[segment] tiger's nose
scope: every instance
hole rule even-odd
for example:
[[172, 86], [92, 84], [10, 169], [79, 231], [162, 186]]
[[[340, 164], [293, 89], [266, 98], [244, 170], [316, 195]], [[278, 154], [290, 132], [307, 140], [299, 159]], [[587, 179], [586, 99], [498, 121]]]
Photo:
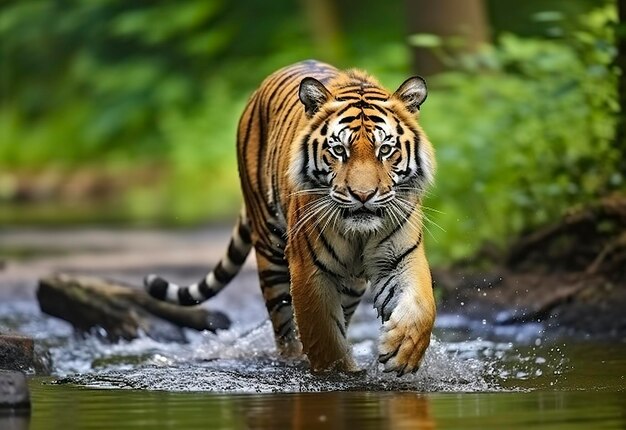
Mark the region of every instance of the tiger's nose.
[[376, 194], [377, 190], [378, 189], [372, 189], [364, 191], [362, 190], [354, 190], [349, 187], [348, 186], [348, 190], [350, 194], [362, 203], [366, 203], [369, 200]]

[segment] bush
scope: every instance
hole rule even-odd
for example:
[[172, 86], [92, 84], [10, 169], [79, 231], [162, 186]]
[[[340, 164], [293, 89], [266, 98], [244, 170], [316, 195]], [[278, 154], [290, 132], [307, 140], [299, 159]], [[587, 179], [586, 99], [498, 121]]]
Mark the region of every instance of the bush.
[[574, 29], [560, 29], [560, 37], [553, 39], [522, 38], [509, 34], [502, 35], [496, 44], [480, 55], [459, 60], [463, 71], [441, 74], [435, 82], [436, 87], [424, 108], [422, 122], [436, 148], [439, 167], [436, 187], [427, 204], [444, 213], [426, 213], [438, 224], [445, 226], [445, 233], [432, 226], [436, 242], [432, 248], [439, 259], [448, 261], [467, 255], [486, 239], [503, 245], [513, 235], [555, 218], [572, 205], [588, 202], [613, 189], [625, 186], [623, 173], [616, 170], [618, 154], [612, 147], [617, 109], [616, 88], [616, 73], [611, 65], [615, 52], [611, 23], [615, 21], [615, 8], [604, 8], [589, 15]]

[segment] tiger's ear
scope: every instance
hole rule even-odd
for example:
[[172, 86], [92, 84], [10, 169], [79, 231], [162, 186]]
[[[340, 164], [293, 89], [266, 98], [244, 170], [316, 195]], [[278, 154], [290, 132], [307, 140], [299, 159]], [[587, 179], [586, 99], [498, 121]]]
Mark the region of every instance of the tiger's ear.
[[412, 113], [414, 113], [418, 111], [421, 105], [425, 100], [427, 96], [427, 88], [425, 80], [419, 76], [415, 76], [406, 80], [396, 91], [392, 96], [404, 103], [408, 110]]
[[300, 101], [304, 104], [306, 113], [308, 117], [312, 117], [319, 109], [322, 105], [332, 97], [331, 94], [321, 82], [311, 77], [305, 77], [301, 82], [299, 88], [299, 95]]

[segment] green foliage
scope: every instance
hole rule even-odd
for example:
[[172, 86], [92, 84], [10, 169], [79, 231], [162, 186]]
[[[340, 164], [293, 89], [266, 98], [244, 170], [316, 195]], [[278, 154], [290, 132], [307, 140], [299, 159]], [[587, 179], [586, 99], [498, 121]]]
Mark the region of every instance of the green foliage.
[[[0, 18], [0, 88], [2, 99], [0, 110], [0, 198], [14, 189], [5, 172], [38, 172], [53, 168], [69, 171], [78, 167], [112, 171], [128, 180], [128, 185], [110, 209], [113, 218], [187, 224], [227, 217], [236, 212], [240, 197], [235, 155], [236, 124], [249, 95], [263, 78], [281, 66], [309, 57], [325, 60], [328, 53], [313, 45], [311, 33], [315, 31], [299, 3], [285, 0], [267, 2], [210, 0], [131, 2], [120, 0], [10, 0], [3, 3]], [[536, 16], [536, 28], [545, 28], [547, 37], [498, 36], [496, 44], [478, 55], [454, 60], [456, 70], [429, 80], [430, 95], [423, 108], [421, 121], [436, 149], [439, 166], [437, 184], [429, 198], [430, 252], [439, 263], [467, 255], [485, 239], [502, 243], [516, 233], [556, 217], [567, 208], [624, 185], [624, 175], [615, 168], [618, 155], [612, 145], [616, 108], [615, 71], [610, 64], [615, 54], [611, 22], [615, 20], [614, 4], [584, 15], [581, 23], [567, 24], [562, 15], [549, 10]], [[340, 29], [346, 33], [337, 67], [363, 67], [393, 90], [410, 74], [410, 52], [403, 33], [401, 9], [370, 0], [360, 8], [347, 1], [338, 2]], [[410, 36], [408, 42], [445, 52], [445, 41], [428, 34]], [[150, 169], [157, 172], [152, 182], [133, 182], [134, 173]], [[0, 216], [0, 221], [19, 217], [19, 208]], [[381, 25], [370, 25], [374, 15]]]
[[559, 39], [520, 38], [510, 34], [503, 34], [495, 45], [480, 55], [459, 60], [462, 71], [447, 73], [436, 78], [437, 88], [424, 107], [422, 122], [437, 150], [439, 169], [436, 189], [427, 204], [445, 213], [428, 214], [447, 231], [433, 231], [442, 259], [456, 258], [466, 255], [486, 239], [503, 244], [513, 235], [538, 224], [553, 220], [573, 205], [586, 202], [615, 188], [624, 187], [624, 174], [616, 169], [619, 154], [612, 147], [617, 109], [616, 94], [616, 74], [611, 65], [615, 52], [610, 23], [616, 21], [614, 8], [604, 8], [585, 17], [581, 25], [569, 30], [565, 29]]
[[[94, 170], [111, 167], [128, 175], [128, 187], [116, 206], [132, 219], [186, 223], [224, 216], [235, 211], [239, 203], [238, 181], [235, 154], [236, 122], [249, 95], [265, 76], [284, 65], [309, 57], [324, 59], [324, 52], [315, 52], [300, 6], [288, 0], [227, 2], [222, 0], [157, 1], [140, 3], [117, 0], [61, 1], [14, 0], [3, 3], [0, 18], [0, 38], [3, 48], [0, 52], [0, 82], [3, 102], [0, 108], [0, 171], [44, 171], [52, 168], [70, 171], [78, 166], [90, 166]], [[374, 64], [389, 74], [389, 65], [406, 71], [408, 62], [401, 43], [402, 29], [372, 31], [358, 25], [351, 48], [356, 52], [369, 52], [362, 61], [346, 60], [346, 65]], [[145, 169], [156, 165], [161, 173], [159, 182], [149, 186], [133, 184], [136, 167]], [[364, 22], [368, 14], [355, 15], [354, 25]], [[395, 39], [394, 49], [387, 49], [386, 39]], [[377, 56], [386, 62], [387, 69], [375, 60]], [[372, 37], [377, 41], [376, 48], [371, 49]]]
[[160, 127], [160, 132], [168, 143], [166, 157], [172, 168], [171, 178], [160, 195], [161, 199], [160, 206], [154, 213], [162, 213], [166, 217], [184, 223], [194, 222], [209, 213], [216, 217], [232, 214], [240, 204], [239, 181], [235, 153], [235, 146], [238, 121], [247, 99], [235, 88], [236, 84], [225, 76], [212, 79], [207, 85], [201, 97], [211, 103], [202, 103], [187, 113], [173, 112], [164, 118]]
[[[254, 6], [244, 13], [242, 4], [220, 0], [159, 1], [141, 3], [118, 0], [68, 1], [14, 1], [1, 6], [0, 35], [2, 42], [0, 77], [4, 102], [0, 112], [0, 121], [5, 137], [0, 145], [0, 166], [43, 166], [53, 161], [66, 166], [110, 157], [119, 158], [119, 151], [126, 157], [161, 157], [169, 144], [159, 129], [163, 121], [175, 114], [184, 112], [206, 102], [204, 89], [216, 76], [228, 76], [240, 85], [236, 95], [241, 99], [260, 79], [260, 74], [270, 72], [267, 67], [248, 67], [277, 45], [276, 40], [268, 40], [253, 33], [259, 26], [251, 25], [259, 17], [249, 14], [257, 9], [263, 14], [275, 13], [278, 19], [294, 9], [277, 10], [288, 1], [280, 0], [265, 8]], [[275, 31], [285, 47], [302, 32], [297, 26]], [[274, 57], [271, 65], [276, 67], [285, 63]], [[285, 48], [285, 53], [293, 56], [301, 54]], [[248, 54], [248, 63], [236, 60]]]

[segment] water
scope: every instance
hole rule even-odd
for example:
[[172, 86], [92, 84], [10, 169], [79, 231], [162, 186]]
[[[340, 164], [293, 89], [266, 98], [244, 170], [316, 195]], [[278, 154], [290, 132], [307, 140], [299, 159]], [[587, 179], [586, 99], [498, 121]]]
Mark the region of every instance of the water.
[[276, 355], [269, 322], [262, 320], [262, 304], [252, 298], [238, 309], [243, 316], [236, 320], [232, 329], [216, 334], [187, 331], [188, 344], [156, 342], [146, 337], [112, 345], [101, 341], [98, 336], [76, 337], [67, 323], [42, 315], [31, 300], [0, 304], [0, 324], [28, 333], [48, 347], [53, 365], [53, 376], [31, 378], [33, 408], [30, 418], [0, 417], [0, 430], [30, 429], [231, 428], [355, 428], [561, 428], [626, 428], [626, 345], [622, 343], [605, 344], [548, 338], [539, 324], [499, 327], [453, 315], [439, 315], [433, 340], [420, 371], [402, 378], [383, 373], [377, 362], [375, 351], [378, 326], [372, 306], [360, 306], [349, 332], [355, 357], [363, 372], [351, 375], [335, 373], [312, 375], [302, 361], [286, 361]]
[[413, 429], [453, 428], [460, 429], [545, 429], [581, 429], [624, 428], [626, 407], [623, 396], [605, 392], [594, 393], [592, 402], [588, 393], [575, 391], [562, 391], [518, 393], [435, 393], [422, 394], [413, 392], [338, 392], [282, 394], [224, 394], [123, 390], [101, 390], [70, 386], [56, 386], [33, 383], [33, 396], [34, 406], [30, 429], [125, 429], [130, 428], [167, 429], [287, 429], [368, 429], [372, 428]]

